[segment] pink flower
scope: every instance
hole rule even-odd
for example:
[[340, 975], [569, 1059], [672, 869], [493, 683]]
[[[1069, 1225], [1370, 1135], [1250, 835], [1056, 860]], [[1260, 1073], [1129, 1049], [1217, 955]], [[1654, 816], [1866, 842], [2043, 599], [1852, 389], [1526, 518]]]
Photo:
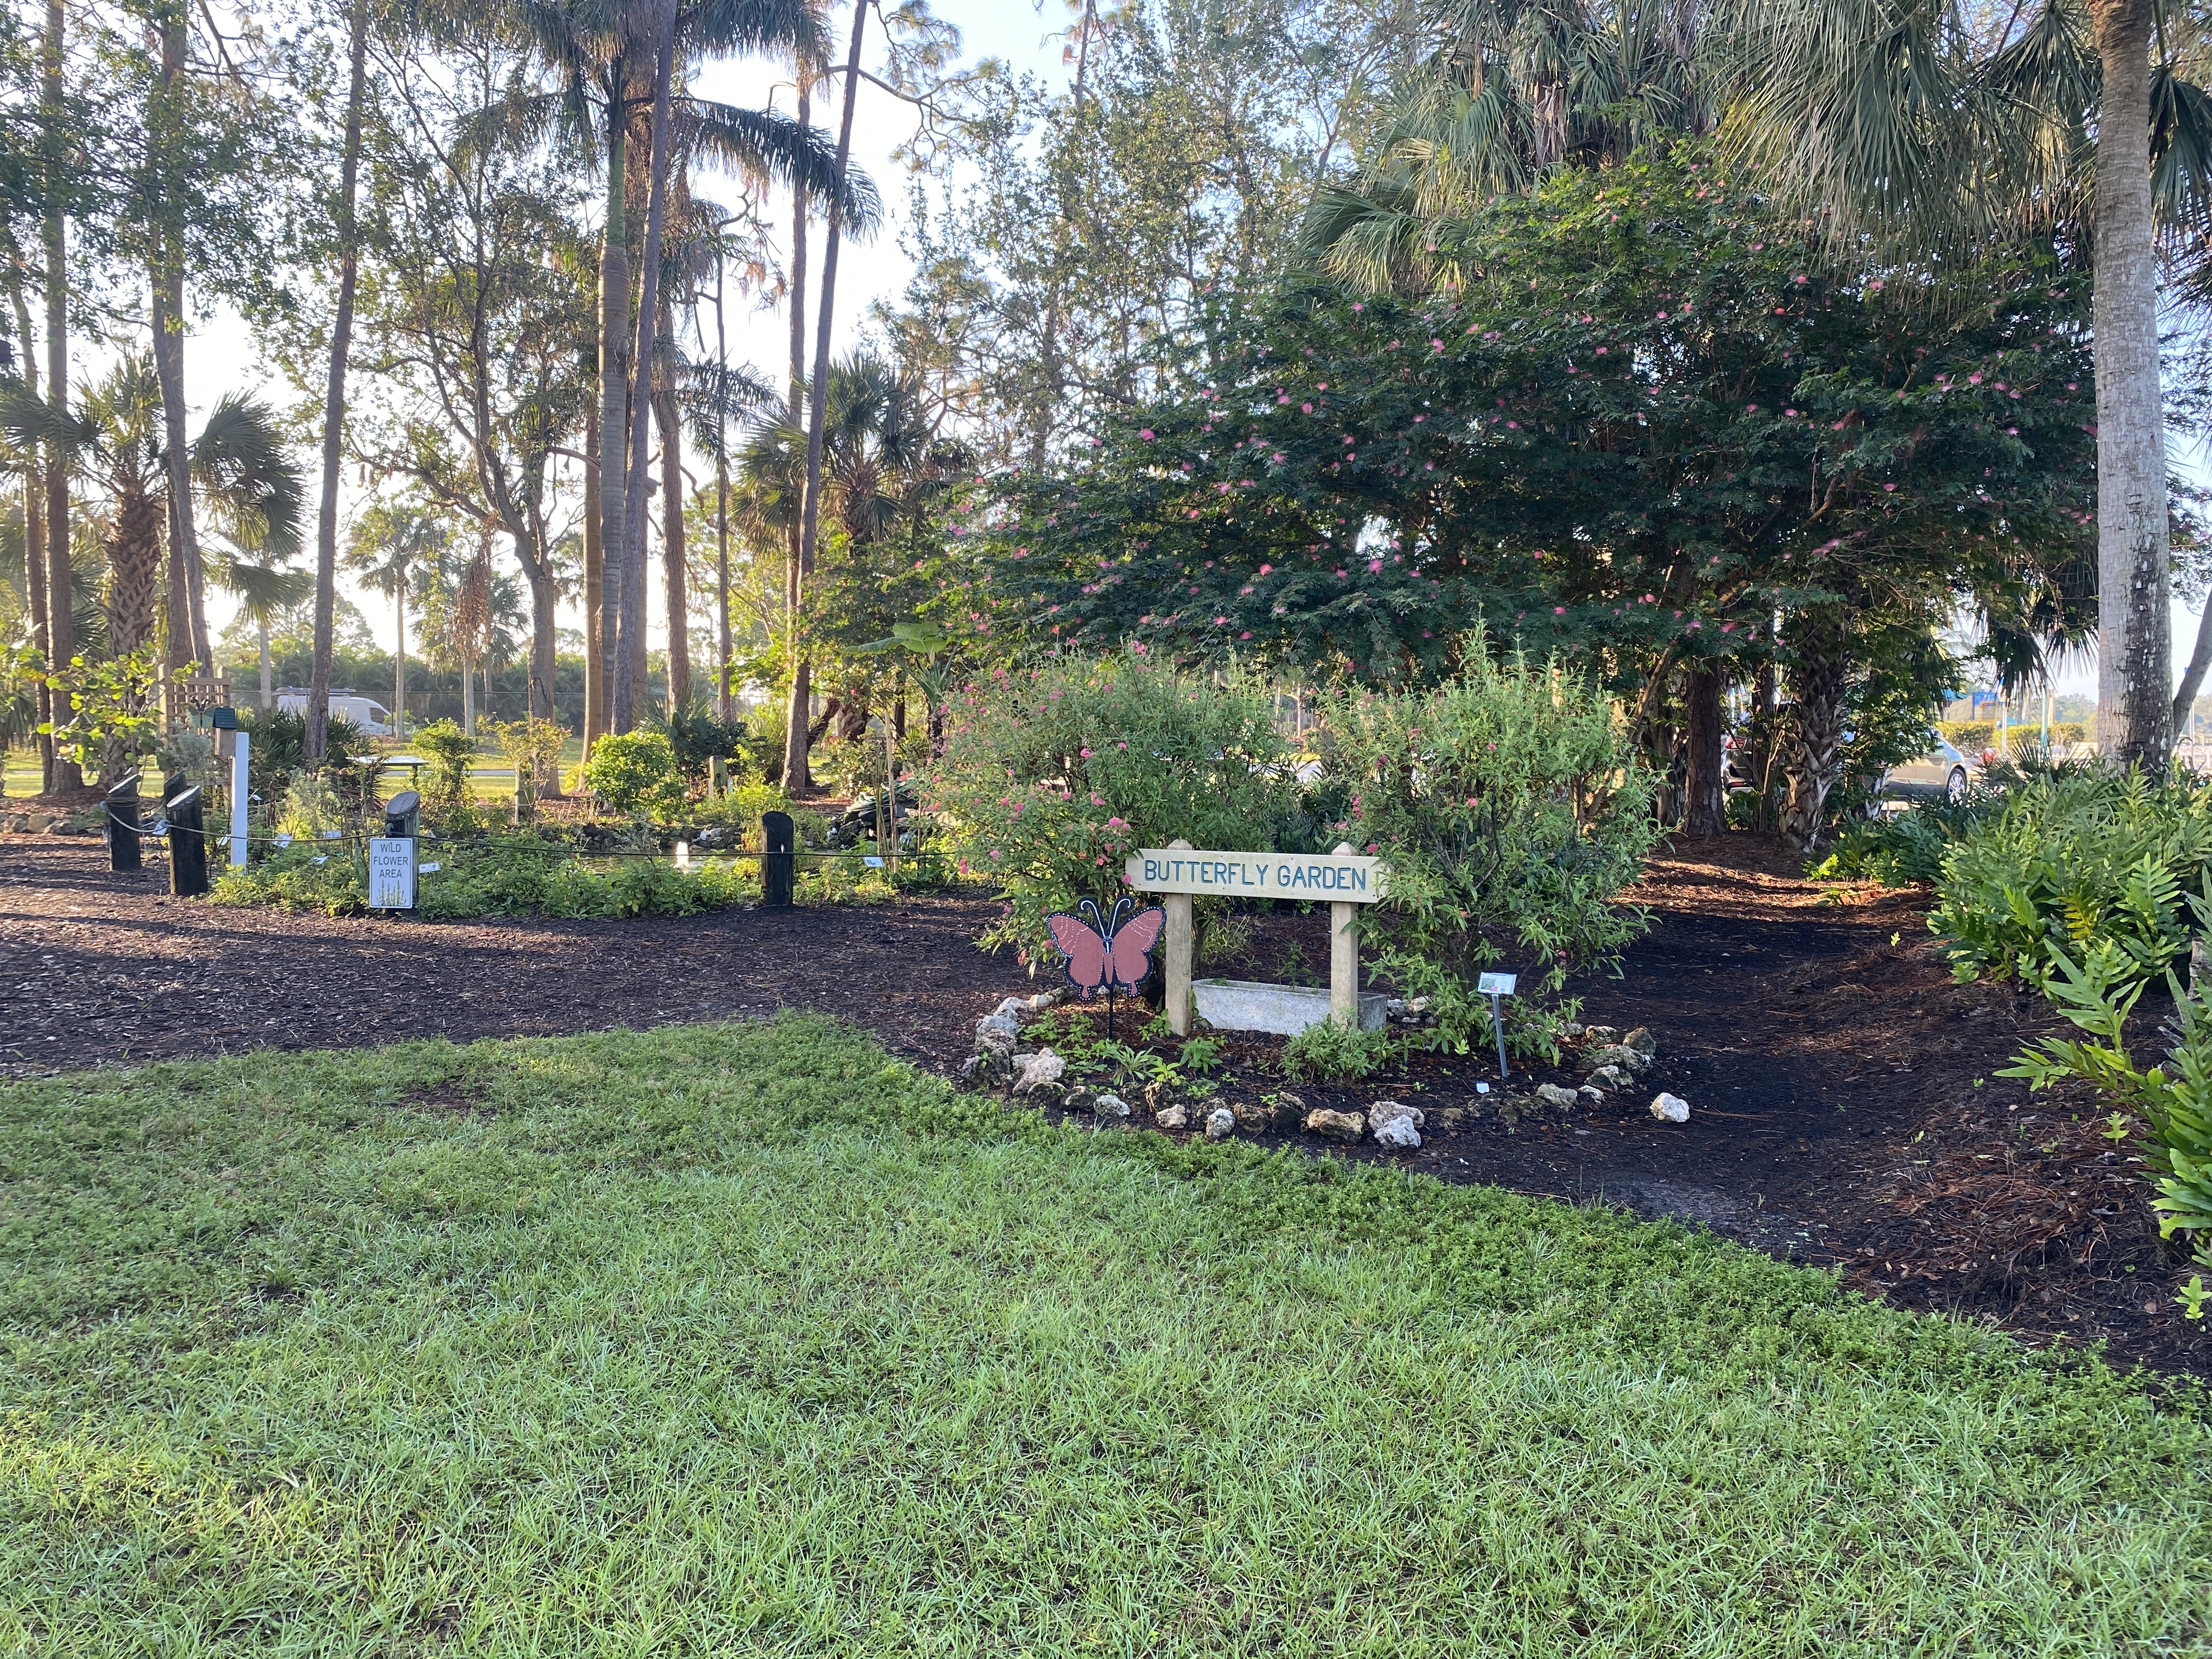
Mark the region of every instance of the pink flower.
[[1310, 402], [1301, 404], [1302, 412], [1310, 415], [1313, 411], [1313, 405]]
[[1146, 441], [1153, 441], [1155, 434], [1152, 429], [1149, 428], [1140, 429], [1139, 437]]
[[1554, 613], [1557, 615], [1564, 615], [1566, 608], [1563, 605], [1554, 606]]
[[1272, 573], [1272, 564], [1263, 563], [1259, 568], [1259, 574], [1264, 576]]
[[1091, 749], [1085, 747], [1079, 750], [1080, 757], [1085, 758], [1092, 757], [1093, 752]]

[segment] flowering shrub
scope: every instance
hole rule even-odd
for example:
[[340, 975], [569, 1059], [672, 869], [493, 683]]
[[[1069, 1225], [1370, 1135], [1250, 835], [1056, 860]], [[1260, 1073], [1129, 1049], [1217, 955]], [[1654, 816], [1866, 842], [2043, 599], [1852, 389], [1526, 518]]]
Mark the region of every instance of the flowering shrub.
[[1332, 766], [1349, 792], [1348, 839], [1388, 860], [1389, 896], [1360, 915], [1364, 952], [1377, 975], [1407, 995], [1430, 997], [1437, 1042], [1455, 1047], [1488, 1036], [1488, 1007], [1474, 988], [1479, 971], [1497, 963], [1515, 967], [1522, 977], [1509, 1038], [1524, 1049], [1551, 1046], [1550, 1024], [1533, 995], [1556, 994], [1571, 970], [1610, 964], [1644, 924], [1639, 911], [1613, 902], [1656, 836], [1649, 787], [1600, 692], [1561, 666], [1493, 662], [1478, 647], [1460, 678], [1431, 690], [1394, 695], [1348, 690], [1331, 700], [1322, 716], [1335, 748]]
[[938, 813], [961, 872], [997, 880], [1007, 902], [1006, 914], [983, 942], [1009, 942], [1050, 961], [1045, 915], [1090, 896], [1107, 906], [1123, 891], [1122, 865], [1129, 851], [1182, 838], [1198, 847], [1271, 850], [1296, 798], [1285, 743], [1273, 722], [1272, 700], [1263, 687], [1247, 681], [1188, 678], [1134, 657], [1057, 659], [1037, 668], [1000, 671], [949, 698], [944, 752], [923, 774], [924, 809]]

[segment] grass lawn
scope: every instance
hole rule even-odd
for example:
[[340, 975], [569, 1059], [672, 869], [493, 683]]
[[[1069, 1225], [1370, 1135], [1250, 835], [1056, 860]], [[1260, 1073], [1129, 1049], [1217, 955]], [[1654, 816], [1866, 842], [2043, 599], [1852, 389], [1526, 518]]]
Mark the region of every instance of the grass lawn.
[[794, 1017], [768, 1024], [159, 1066], [0, 1089], [0, 1655], [406, 1654], [2100, 1655], [2205, 1651], [2211, 1541], [2202, 1400], [2039, 1359], [1999, 1335], [1895, 1312], [1706, 1236], [1364, 1167], [1133, 1133], [1060, 1131], [951, 1095], [836, 1025]]

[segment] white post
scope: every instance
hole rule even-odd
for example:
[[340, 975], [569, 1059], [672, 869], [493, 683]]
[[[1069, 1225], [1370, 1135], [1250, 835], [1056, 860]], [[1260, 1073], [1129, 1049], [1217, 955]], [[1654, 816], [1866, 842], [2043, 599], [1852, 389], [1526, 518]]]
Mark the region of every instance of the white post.
[[[1170, 893], [1164, 896], [1163, 904], [1165, 914], [1164, 1010], [1172, 1032], [1177, 1036], [1188, 1037], [1193, 1025], [1194, 1000], [1193, 996], [1194, 939], [1193, 896], [1188, 893]], [[1191, 844], [1180, 837], [1170, 844], [1171, 850], [1188, 850]]]
[[[1339, 902], [1331, 903], [1331, 1018], [1334, 1023], [1348, 1030], [1358, 1026], [1359, 975], [1356, 905]], [[1353, 855], [1357, 850], [1348, 842], [1340, 842], [1333, 850], [1336, 855]]]
[[229, 863], [233, 868], [243, 868], [247, 864], [250, 757], [250, 733], [242, 730], [235, 732], [232, 763]]

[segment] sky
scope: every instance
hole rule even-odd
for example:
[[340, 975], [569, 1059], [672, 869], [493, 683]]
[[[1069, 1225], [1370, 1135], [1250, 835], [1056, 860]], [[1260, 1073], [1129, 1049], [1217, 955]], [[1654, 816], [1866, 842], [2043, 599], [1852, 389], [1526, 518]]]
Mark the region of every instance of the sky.
[[[884, 200], [885, 222], [871, 243], [848, 244], [841, 258], [832, 350], [842, 354], [857, 343], [873, 304], [899, 299], [911, 270], [900, 242], [908, 216], [908, 168], [892, 155], [916, 130], [914, 109], [878, 88], [863, 85], [854, 115], [853, 157], [874, 179]], [[962, 33], [961, 63], [993, 56], [1061, 85], [1072, 72], [1061, 60], [1062, 40], [1070, 18], [1062, 0], [933, 0], [934, 13]], [[291, 401], [297, 391], [280, 384], [240, 319], [227, 313], [198, 322], [186, 349], [187, 398], [198, 416], [222, 393], [241, 387], [264, 387], [273, 398]], [[792, 110], [794, 92], [787, 74], [760, 64], [732, 63], [710, 66], [695, 82], [702, 94], [733, 103]], [[732, 302], [728, 320], [731, 357], [773, 372], [787, 356], [787, 319], [783, 308], [759, 309]], [[356, 588], [341, 580], [380, 641], [389, 647], [395, 631], [392, 601]], [[2063, 664], [2053, 678], [2060, 695], [2095, 695], [2096, 665], [2085, 658]], [[2197, 612], [2177, 601], [2172, 611], [2176, 672], [2195, 642]], [[811, 117], [834, 137], [842, 110], [817, 88]], [[228, 597], [210, 592], [210, 623], [219, 632], [231, 619]], [[2178, 470], [2209, 483], [2205, 456], [2175, 456]], [[810, 301], [818, 281], [822, 238], [818, 223], [811, 240]], [[841, 7], [832, 20], [841, 58], [849, 29], [850, 9]], [[779, 254], [787, 254], [788, 207], [787, 203], [770, 216], [783, 223]], [[558, 626], [580, 629], [580, 611], [564, 605]], [[878, 33], [864, 55], [871, 66], [880, 65], [882, 41]], [[650, 616], [663, 617], [656, 562]], [[361, 504], [349, 477], [342, 513]]]

